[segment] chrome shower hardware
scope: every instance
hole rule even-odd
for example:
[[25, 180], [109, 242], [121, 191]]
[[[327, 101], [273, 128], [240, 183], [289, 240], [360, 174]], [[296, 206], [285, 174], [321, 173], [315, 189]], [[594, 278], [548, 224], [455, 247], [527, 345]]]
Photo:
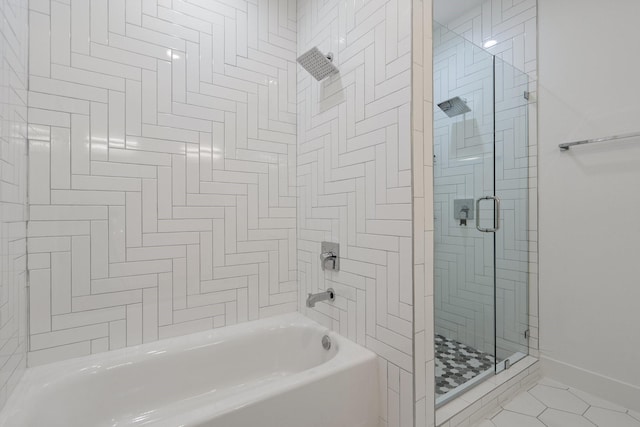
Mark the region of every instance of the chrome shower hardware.
[[474, 219], [474, 199], [454, 199], [454, 219], [459, 220], [460, 226], [467, 226], [467, 220], [470, 220]]
[[[476, 202], [476, 213], [477, 211], [476, 220], [476, 227], [479, 231], [488, 233], [490, 232], [494, 233], [497, 232], [500, 226], [500, 211], [501, 201], [498, 197], [494, 196], [486, 196], [479, 198]], [[480, 226], [480, 203], [484, 200], [492, 200], [494, 203], [494, 210], [495, 214], [494, 219], [494, 224], [493, 228], [484, 228]]]
[[321, 266], [322, 270], [336, 270], [337, 259], [337, 255], [333, 252], [329, 251], [328, 252], [324, 252], [320, 254]]
[[340, 270], [339, 249], [339, 244], [330, 242], [321, 242], [321, 248], [320, 261], [322, 270], [329, 270], [338, 271]]
[[309, 293], [306, 302], [306, 306], [310, 308], [314, 307], [317, 302], [328, 300], [329, 301], [335, 301], [335, 293], [332, 288], [328, 288], [326, 291], [314, 294]]
[[311, 49], [297, 58], [297, 62], [317, 80], [320, 81], [331, 75], [339, 72], [338, 68], [333, 63], [333, 54], [329, 52], [326, 56], [316, 47], [312, 47]]
[[324, 335], [322, 339], [322, 345], [325, 350], [330, 350], [331, 348], [332, 343], [330, 338], [328, 335]]
[[437, 104], [440, 109], [449, 117], [453, 117], [470, 112], [471, 110], [467, 105], [466, 101], [457, 96], [455, 97]]
[[467, 224], [467, 220], [469, 216], [469, 211], [470, 211], [469, 207], [465, 206], [461, 209], [460, 214], [460, 226], [466, 226]]

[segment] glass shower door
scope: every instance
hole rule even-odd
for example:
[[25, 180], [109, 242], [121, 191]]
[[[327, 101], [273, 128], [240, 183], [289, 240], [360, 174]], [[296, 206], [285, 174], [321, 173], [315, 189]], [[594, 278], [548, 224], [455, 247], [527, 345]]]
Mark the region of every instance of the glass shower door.
[[521, 359], [528, 354], [528, 287], [529, 247], [528, 224], [529, 169], [528, 106], [529, 76], [498, 58], [495, 58], [495, 183], [496, 195], [501, 201], [500, 230], [495, 234], [496, 242], [496, 354], [496, 371], [498, 372]]
[[529, 157], [528, 134], [528, 76], [488, 52], [434, 22], [434, 185], [435, 263], [436, 402], [439, 406], [528, 355], [528, 261], [529, 250], [528, 197]]
[[435, 24], [434, 29], [434, 124], [435, 291], [436, 375], [437, 404], [442, 404], [495, 373], [495, 236], [491, 230], [496, 228], [495, 206], [494, 153], [494, 59], [492, 55], [442, 26]]

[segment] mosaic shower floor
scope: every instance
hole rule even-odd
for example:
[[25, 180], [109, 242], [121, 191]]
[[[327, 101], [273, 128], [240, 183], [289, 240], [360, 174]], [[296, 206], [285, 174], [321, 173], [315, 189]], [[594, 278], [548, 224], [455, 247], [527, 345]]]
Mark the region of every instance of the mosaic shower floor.
[[435, 374], [436, 378], [435, 391], [437, 396], [443, 395], [463, 384], [494, 366], [495, 359], [492, 355], [481, 352], [473, 348], [451, 339], [446, 338], [440, 335], [436, 335], [435, 340], [436, 364], [436, 370]]

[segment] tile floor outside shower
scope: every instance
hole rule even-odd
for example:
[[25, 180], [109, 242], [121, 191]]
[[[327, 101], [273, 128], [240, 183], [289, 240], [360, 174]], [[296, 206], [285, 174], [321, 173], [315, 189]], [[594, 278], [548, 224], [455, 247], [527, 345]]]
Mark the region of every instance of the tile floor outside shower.
[[640, 413], [638, 413], [566, 385], [544, 378], [536, 384], [520, 394], [481, 421], [475, 424], [474, 427], [619, 427], [640, 427]]
[[455, 389], [459, 386], [474, 378], [489, 369], [494, 367], [495, 359], [492, 355], [479, 351], [469, 346], [463, 344], [455, 340], [447, 338], [441, 335], [435, 335], [436, 369], [435, 375], [436, 379], [435, 390], [438, 397], [443, 395]]

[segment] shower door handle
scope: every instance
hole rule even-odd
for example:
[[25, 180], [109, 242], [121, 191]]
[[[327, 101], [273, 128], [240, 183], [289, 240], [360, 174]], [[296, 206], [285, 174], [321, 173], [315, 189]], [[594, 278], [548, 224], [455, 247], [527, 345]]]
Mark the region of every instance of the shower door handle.
[[[499, 229], [500, 217], [500, 199], [495, 196], [485, 196], [480, 198], [476, 202], [476, 227], [479, 231], [484, 232], [491, 232], [495, 233]], [[494, 220], [494, 228], [484, 228], [480, 227], [480, 204], [482, 200], [493, 200], [494, 204], [495, 213]]]

